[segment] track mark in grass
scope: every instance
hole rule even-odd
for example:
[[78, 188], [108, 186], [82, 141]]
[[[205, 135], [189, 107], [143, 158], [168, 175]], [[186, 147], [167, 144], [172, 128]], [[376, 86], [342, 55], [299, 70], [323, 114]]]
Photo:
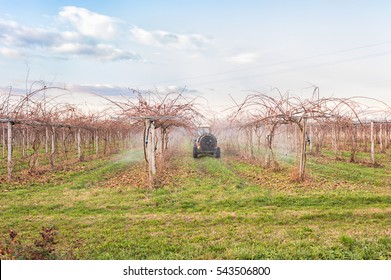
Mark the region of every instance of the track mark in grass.
[[204, 157], [196, 160], [195, 159], [196, 165], [195, 165], [201, 176], [201, 178], [205, 177], [213, 180], [220, 185], [230, 186], [234, 185], [239, 187], [237, 188], [242, 188], [244, 184], [243, 180], [239, 177], [221, 160], [213, 158], [208, 157]]
[[293, 182], [286, 173], [288, 170], [276, 171], [265, 169], [255, 163], [245, 161], [235, 157], [233, 157], [226, 160], [227, 164], [233, 173], [237, 174], [237, 176], [243, 180], [249, 185], [254, 185], [258, 186], [262, 189], [272, 190], [273, 192], [278, 191], [282, 191], [286, 193], [295, 192], [304, 189], [308, 188], [308, 186], [297, 182]]

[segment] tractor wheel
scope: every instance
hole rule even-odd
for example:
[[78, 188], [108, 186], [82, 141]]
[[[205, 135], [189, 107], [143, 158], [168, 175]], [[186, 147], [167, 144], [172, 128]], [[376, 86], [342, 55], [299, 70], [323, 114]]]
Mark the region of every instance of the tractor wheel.
[[220, 147], [217, 147], [215, 154], [216, 159], [217, 158], [220, 158]]
[[197, 158], [198, 156], [198, 154], [197, 147], [193, 147], [193, 158]]

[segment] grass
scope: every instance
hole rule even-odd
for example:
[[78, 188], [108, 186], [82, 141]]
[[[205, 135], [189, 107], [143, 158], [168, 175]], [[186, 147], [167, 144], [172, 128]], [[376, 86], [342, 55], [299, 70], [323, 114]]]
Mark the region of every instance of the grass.
[[363, 165], [359, 163], [350, 163], [343, 161], [331, 161], [326, 164], [321, 160], [316, 158], [308, 161], [308, 166], [312, 172], [318, 176], [331, 180], [336, 179], [358, 184], [361, 186], [375, 186], [379, 187], [386, 186], [391, 186], [391, 165], [387, 164], [381, 167], [374, 168], [367, 165]]
[[[381, 176], [381, 172], [390, 167], [370, 169], [361, 165], [338, 162], [323, 163], [309, 160], [310, 172], [314, 179], [302, 184], [290, 180], [286, 170], [274, 172], [262, 168], [254, 164], [228, 157], [219, 160], [208, 157], [193, 159], [190, 154], [179, 155], [165, 173], [164, 184], [156, 189], [142, 188], [139, 183], [146, 176], [143, 167], [138, 163], [142, 156], [139, 151], [110, 160], [100, 160], [80, 164], [72, 170], [56, 173], [54, 178], [38, 185], [28, 182], [21, 186], [1, 186], [0, 199], [1, 235], [5, 240], [9, 229], [17, 230], [20, 239], [27, 243], [33, 242], [42, 226], [56, 228], [58, 232], [56, 250], [60, 258], [71, 250], [73, 258], [86, 259], [391, 259], [391, 191], [387, 176]], [[362, 177], [350, 173], [362, 173]]]

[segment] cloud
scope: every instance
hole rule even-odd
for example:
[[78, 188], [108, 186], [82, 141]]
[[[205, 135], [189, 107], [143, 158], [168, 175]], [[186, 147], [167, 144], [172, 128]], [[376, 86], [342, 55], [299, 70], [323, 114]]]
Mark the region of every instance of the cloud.
[[14, 21], [0, 21], [0, 35], [1, 43], [7, 46], [19, 46], [23, 47], [42, 46], [48, 46], [53, 44], [62, 37], [58, 32], [54, 32], [50, 31], [40, 28], [35, 28], [23, 26]]
[[106, 84], [80, 84], [76, 85], [70, 85], [66, 88], [74, 92], [94, 93], [99, 95], [106, 96], [122, 96], [130, 93], [129, 89], [127, 88], [114, 85]]
[[104, 61], [144, 61], [140, 55], [131, 51], [125, 45], [135, 41], [145, 45], [170, 48], [178, 50], [198, 52], [205, 50], [210, 46], [210, 40], [203, 35], [195, 34], [177, 34], [161, 30], [150, 31], [134, 26], [126, 32], [126, 25], [118, 19], [94, 12], [84, 8], [72, 6], [65, 6], [58, 12], [56, 24], [51, 27], [43, 27], [27, 26], [11, 20], [0, 20], [0, 55], [13, 58], [32, 56], [67, 59], [79, 57]]
[[73, 6], [67, 6], [63, 7], [59, 14], [60, 19], [68, 22], [82, 35], [105, 40], [111, 39], [115, 38], [118, 33], [118, 25], [119, 21], [113, 18], [101, 14], [95, 13], [87, 9]]
[[18, 58], [23, 57], [23, 54], [18, 51], [14, 49], [4, 47], [0, 47], [0, 55], [5, 57], [12, 58]]
[[248, 53], [241, 53], [237, 55], [233, 56], [229, 58], [228, 57], [228, 61], [241, 64], [251, 63], [255, 61], [260, 56], [256, 53], [252, 53], [246, 52]]
[[46, 29], [21, 25], [14, 21], [8, 21], [0, 20], [0, 55], [8, 57], [22, 57], [28, 54], [49, 57], [47, 56], [60, 57], [65, 59], [73, 57], [82, 57], [107, 61], [142, 61], [141, 56], [135, 53], [118, 46], [114, 39], [117, 34], [117, 21], [109, 17], [91, 12], [84, 8], [70, 7], [64, 7], [59, 14], [62, 21], [66, 20], [71, 23], [70, 30], [66, 30], [70, 26], [60, 26], [59, 29]]
[[137, 54], [123, 49], [117, 48], [111, 45], [103, 44], [91, 45], [89, 44], [75, 43], [66, 43], [55, 46], [52, 49], [53, 52], [62, 55], [82, 56], [86, 57], [99, 58], [100, 60], [111, 61], [129, 60], [134, 61], [138, 61], [142, 58]]
[[181, 92], [191, 94], [195, 94], [199, 93], [199, 91], [194, 89], [190, 89], [186, 87], [175, 85], [171, 85], [167, 86], [157, 86], [156, 88], [157, 92], [164, 94], [174, 92], [180, 93]]
[[138, 42], [142, 44], [161, 47], [165, 47], [164, 46], [180, 50], [190, 50], [197, 51], [204, 50], [210, 44], [210, 40], [204, 36], [197, 34], [190, 34], [188, 35], [171, 33], [166, 31], [159, 30], [153, 31], [148, 31], [144, 29], [134, 26], [130, 31], [134, 39]]

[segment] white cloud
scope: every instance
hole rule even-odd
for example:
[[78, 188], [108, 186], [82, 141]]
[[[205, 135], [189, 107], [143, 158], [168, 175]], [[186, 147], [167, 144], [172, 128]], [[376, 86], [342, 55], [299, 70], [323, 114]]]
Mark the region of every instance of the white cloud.
[[228, 61], [241, 64], [251, 63], [255, 61], [257, 60], [255, 59], [259, 58], [259, 55], [256, 53], [252, 53], [246, 52], [248, 53], [241, 53], [236, 55], [229, 58], [228, 57]]
[[135, 53], [118, 48], [113, 47], [112, 45], [102, 44], [92, 45], [88, 44], [76, 43], [66, 43], [59, 45], [52, 48], [53, 52], [58, 54], [67, 55], [81, 56], [92, 57], [98, 58], [102, 60], [111, 61], [129, 60], [136, 61], [141, 60], [141, 57]]
[[77, 7], [73, 6], [66, 6], [60, 11], [59, 16], [62, 20], [69, 22], [79, 33], [83, 35], [105, 40], [114, 38], [118, 33], [118, 20], [101, 14], [95, 13], [84, 8]]
[[82, 40], [82, 36], [83, 37], [80, 33], [73, 31], [64, 31], [66, 32], [61, 32], [61, 36], [63, 40], [68, 42], [69, 41], [77, 41]]
[[68, 89], [72, 91], [77, 92], [92, 93], [104, 96], [120, 96], [128, 94], [130, 92], [128, 88], [118, 86], [109, 84], [81, 84], [77, 85], [71, 85], [67, 86]]
[[168, 86], [157, 86], [156, 88], [157, 92], [164, 94], [174, 92], [182, 92], [192, 94], [200, 93], [198, 91], [194, 89], [190, 89], [182, 86], [174, 85], [170, 85]]
[[84, 8], [72, 6], [66, 6], [61, 9], [57, 16], [60, 20], [56, 28], [42, 28], [23, 25], [15, 21], [5, 20], [0, 20], [0, 55], [10, 57], [34, 56], [45, 57], [58, 57], [66, 59], [77, 57], [82, 57], [107, 61], [144, 61], [141, 56], [123, 47], [122, 44], [126, 43], [126, 39], [131, 39], [142, 44], [147, 45], [170, 48], [178, 50], [191, 51], [195, 54], [206, 49], [210, 44], [210, 40], [204, 36], [199, 34], [177, 34], [161, 30], [150, 31], [134, 26], [130, 31], [127, 38], [120, 37], [121, 33], [124, 28], [123, 23], [116, 19], [108, 16], [96, 13]]
[[100, 44], [99, 43], [96, 47], [96, 55], [100, 56], [102, 59], [111, 61], [128, 60], [134, 61], [138, 61], [142, 60], [140, 56], [138, 54], [119, 48], [114, 47], [110, 45]]
[[0, 55], [5, 57], [12, 58], [16, 58], [23, 57], [23, 54], [18, 51], [14, 49], [4, 47], [0, 47]]
[[116, 26], [117, 22], [109, 17], [91, 12], [83, 8], [71, 7], [65, 7], [59, 14], [59, 18], [66, 19], [71, 23], [71, 27], [67, 26], [59, 26], [61, 30], [46, 29], [21, 25], [14, 21], [8, 21], [0, 20], [0, 55], [10, 57], [21, 57], [27, 54], [43, 56], [60, 56], [66, 59], [70, 57], [83, 57], [96, 59], [106, 61], [119, 61], [123, 60], [134, 61], [141, 61], [142, 59], [138, 54], [117, 46], [115, 40], [111, 40], [109, 45], [106, 39], [115, 39], [114, 37], [117, 33]]
[[0, 21], [0, 35], [1, 43], [7, 46], [19, 46], [23, 47], [42, 46], [47, 46], [52, 44], [59, 39], [60, 35], [59, 33], [47, 30], [40, 28], [35, 28], [31, 27], [23, 26], [13, 21]]
[[142, 44], [161, 47], [165, 46], [181, 50], [188, 50], [199, 51], [204, 49], [210, 44], [210, 40], [203, 35], [195, 34], [187, 34], [189, 35], [171, 33], [163, 30], [148, 31], [144, 29], [134, 26], [130, 31], [134, 39], [138, 42]]

